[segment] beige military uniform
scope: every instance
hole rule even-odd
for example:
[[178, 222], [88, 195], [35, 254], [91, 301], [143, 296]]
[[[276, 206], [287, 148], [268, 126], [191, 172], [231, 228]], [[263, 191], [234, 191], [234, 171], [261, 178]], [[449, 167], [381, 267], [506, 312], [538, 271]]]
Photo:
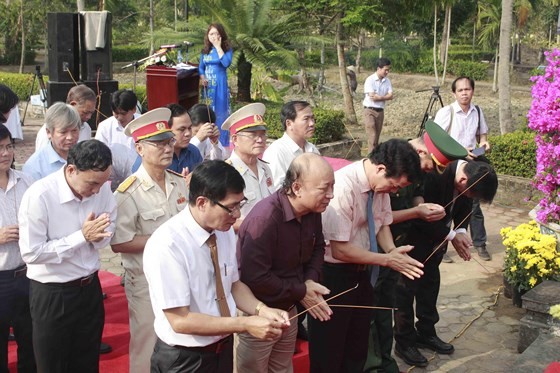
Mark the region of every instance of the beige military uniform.
[[259, 159], [257, 164], [258, 172], [258, 176], [241, 160], [234, 150], [227, 162], [230, 163], [241, 175], [245, 182], [245, 187], [244, 194], [248, 201], [241, 210], [241, 218], [245, 218], [257, 202], [270, 195], [275, 192], [271, 170], [267, 163]]
[[[165, 173], [165, 193], [153, 180], [141, 165], [138, 170], [121, 184], [115, 193], [118, 209], [115, 233], [110, 244], [118, 244], [131, 241], [136, 235], [150, 235], [162, 224], [188, 206], [187, 187], [184, 179], [169, 171]], [[150, 300], [148, 286], [143, 269], [143, 253], [121, 253], [122, 259], [125, 270], [125, 290], [128, 303], [131, 339], [130, 344], [130, 372], [150, 372], [150, 359], [156, 339], [153, 326], [154, 316]]]

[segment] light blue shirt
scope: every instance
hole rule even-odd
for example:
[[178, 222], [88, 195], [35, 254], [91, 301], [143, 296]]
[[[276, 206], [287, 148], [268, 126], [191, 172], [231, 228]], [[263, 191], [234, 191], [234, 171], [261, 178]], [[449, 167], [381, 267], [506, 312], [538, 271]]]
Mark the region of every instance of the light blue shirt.
[[41, 179], [57, 171], [66, 164], [66, 160], [61, 157], [54, 149], [51, 142], [47, 143], [49, 144], [34, 152], [25, 163], [22, 169], [24, 173], [32, 177], [36, 181]]

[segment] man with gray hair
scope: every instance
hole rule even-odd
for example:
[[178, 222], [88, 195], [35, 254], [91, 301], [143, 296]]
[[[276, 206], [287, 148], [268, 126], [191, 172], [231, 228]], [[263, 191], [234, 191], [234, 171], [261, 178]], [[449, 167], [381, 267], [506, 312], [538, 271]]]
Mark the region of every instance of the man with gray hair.
[[79, 113], [73, 106], [61, 102], [57, 102], [48, 109], [45, 116], [47, 135], [50, 141], [48, 145], [36, 150], [23, 166], [23, 172], [38, 180], [60, 169], [66, 162], [69, 150], [78, 142], [79, 136], [80, 126], [82, 122]]
[[[92, 131], [91, 128], [87, 122], [91, 117], [95, 111], [95, 106], [97, 98], [94, 91], [82, 83], [71, 88], [67, 94], [66, 103], [75, 107], [80, 116], [81, 122], [79, 130], [79, 141], [83, 141], [91, 139], [91, 135]], [[49, 138], [46, 129], [46, 124], [44, 124], [37, 133], [35, 144], [35, 150], [37, 150], [48, 144]]]

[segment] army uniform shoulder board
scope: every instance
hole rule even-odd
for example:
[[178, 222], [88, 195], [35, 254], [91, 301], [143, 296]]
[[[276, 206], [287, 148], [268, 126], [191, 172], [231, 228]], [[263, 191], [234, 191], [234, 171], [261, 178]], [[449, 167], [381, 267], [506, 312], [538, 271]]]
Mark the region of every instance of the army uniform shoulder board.
[[166, 169], [166, 171], [172, 174], [180, 177], [183, 178], [183, 175], [179, 173], [169, 169]]
[[131, 185], [137, 180], [137, 177], [133, 175], [129, 177], [124, 181], [122, 182], [116, 190], [121, 193], [123, 193], [127, 190], [128, 190]]
[[232, 163], [231, 159], [228, 159], [224, 161], [226, 162], [226, 163], [230, 165], [232, 165]]

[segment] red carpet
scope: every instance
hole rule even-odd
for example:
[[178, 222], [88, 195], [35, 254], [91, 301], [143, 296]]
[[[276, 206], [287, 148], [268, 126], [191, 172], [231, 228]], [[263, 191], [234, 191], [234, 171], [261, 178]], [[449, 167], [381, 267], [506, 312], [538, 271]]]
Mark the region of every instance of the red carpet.
[[[128, 373], [129, 368], [128, 353], [129, 332], [127, 302], [124, 291], [124, 287], [120, 286], [120, 277], [105, 271], [100, 271], [99, 275], [103, 290], [107, 294], [107, 298], [104, 302], [106, 315], [105, 320], [105, 325], [102, 340], [113, 348], [112, 353], [100, 355], [100, 373]], [[299, 353], [294, 356], [294, 372], [299, 373], [305, 373], [309, 372], [308, 350], [307, 342], [298, 341], [297, 346]], [[16, 365], [17, 356], [16, 351], [17, 346], [15, 342], [10, 342], [8, 359], [10, 372], [17, 372]]]
[[[107, 298], [104, 302], [105, 310], [106, 314], [104, 331], [102, 340], [113, 348], [112, 353], [100, 355], [100, 372], [105, 373], [128, 373], [129, 368], [128, 353], [129, 332], [127, 302], [124, 291], [124, 287], [120, 286], [120, 277], [104, 271], [100, 271], [99, 275], [103, 290], [107, 294]], [[17, 372], [16, 366], [17, 354], [16, 352], [17, 346], [13, 341], [9, 343], [9, 356], [8, 354], [10, 372]]]

